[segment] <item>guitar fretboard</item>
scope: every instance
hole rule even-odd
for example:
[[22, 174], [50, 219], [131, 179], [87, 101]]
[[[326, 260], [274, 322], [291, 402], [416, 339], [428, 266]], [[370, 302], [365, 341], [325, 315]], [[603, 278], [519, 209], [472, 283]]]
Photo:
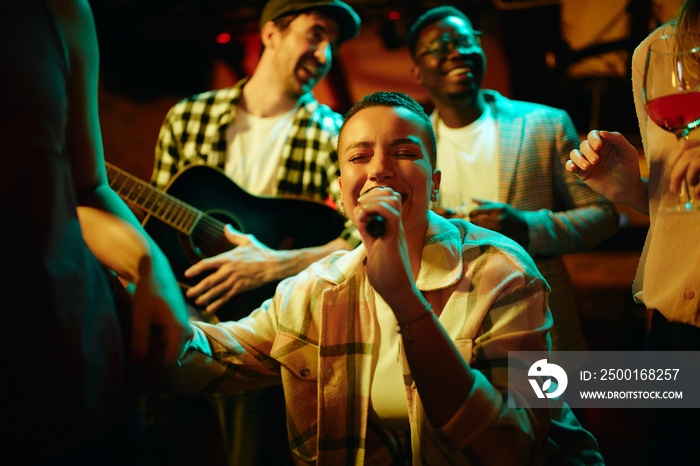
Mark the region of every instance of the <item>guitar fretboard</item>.
[[132, 203], [144, 211], [183, 233], [190, 235], [203, 214], [200, 210], [196, 209], [161, 191], [140, 179], [110, 164], [105, 162], [106, 169], [110, 187], [128, 202]]

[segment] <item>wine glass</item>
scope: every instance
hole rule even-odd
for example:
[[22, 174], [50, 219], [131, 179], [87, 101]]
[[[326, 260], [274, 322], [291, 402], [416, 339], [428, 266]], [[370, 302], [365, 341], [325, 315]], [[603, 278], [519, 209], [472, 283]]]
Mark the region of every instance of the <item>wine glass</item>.
[[[643, 94], [648, 114], [657, 125], [681, 138], [688, 138], [690, 131], [700, 125], [700, 35], [696, 33], [676, 33], [662, 36], [651, 43], [647, 53], [647, 59], [644, 74]], [[687, 211], [700, 210], [700, 202], [692, 198], [685, 179], [680, 199], [687, 195], [688, 201], [670, 209], [676, 211]]]

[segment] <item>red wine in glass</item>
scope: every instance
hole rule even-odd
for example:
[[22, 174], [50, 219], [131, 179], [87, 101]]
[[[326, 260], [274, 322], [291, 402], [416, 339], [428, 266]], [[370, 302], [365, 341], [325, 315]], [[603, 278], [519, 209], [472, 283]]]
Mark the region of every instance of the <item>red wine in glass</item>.
[[[643, 96], [649, 117], [660, 127], [672, 133], [679, 139], [689, 137], [689, 132], [700, 125], [700, 35], [693, 33], [675, 33], [662, 36], [650, 42], [644, 74]], [[688, 181], [684, 178], [680, 199], [682, 203], [666, 210], [681, 212], [700, 211], [700, 200], [694, 200], [688, 188]]]
[[656, 98], [648, 102], [647, 107], [648, 114], [657, 125], [679, 136], [689, 127], [695, 127], [700, 119], [700, 92], [694, 92], [668, 95]]

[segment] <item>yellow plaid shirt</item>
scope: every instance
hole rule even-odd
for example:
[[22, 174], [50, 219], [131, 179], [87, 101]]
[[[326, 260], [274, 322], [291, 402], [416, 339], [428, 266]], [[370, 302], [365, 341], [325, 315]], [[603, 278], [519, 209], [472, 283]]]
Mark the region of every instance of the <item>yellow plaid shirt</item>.
[[[365, 251], [362, 245], [353, 251], [335, 253], [281, 283], [274, 297], [244, 320], [213, 325], [193, 323], [194, 337], [181, 358], [182, 367], [173, 374], [173, 387], [184, 392], [223, 392], [282, 383], [286, 400], [289, 443], [298, 464], [392, 464], [392, 444], [367, 426], [373, 349], [378, 337], [371, 322], [375, 322], [374, 293], [364, 270]], [[525, 251], [506, 237], [477, 227], [461, 220], [446, 220], [431, 213], [417, 284], [467, 363], [474, 371], [476, 381], [465, 403], [443, 428], [430, 427], [405, 359], [403, 367], [410, 426], [410, 442], [414, 464], [527, 464], [574, 459], [582, 464], [602, 464], [595, 439], [580, 426], [569, 410], [515, 409], [506, 406], [511, 393], [507, 386], [508, 351], [547, 351], [551, 315], [547, 307], [548, 286]]]

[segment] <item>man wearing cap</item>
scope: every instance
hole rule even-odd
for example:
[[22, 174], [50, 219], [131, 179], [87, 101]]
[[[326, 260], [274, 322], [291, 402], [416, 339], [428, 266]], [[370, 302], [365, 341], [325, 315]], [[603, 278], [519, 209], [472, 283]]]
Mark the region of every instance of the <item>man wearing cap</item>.
[[[163, 189], [174, 175], [188, 164], [201, 163], [221, 169], [239, 186], [254, 195], [292, 195], [322, 201], [330, 197], [337, 201], [339, 192], [338, 182], [337, 135], [343, 117], [316, 101], [310, 90], [329, 72], [334, 53], [339, 44], [358, 34], [361, 20], [351, 7], [339, 0], [320, 1], [270, 0], [261, 13], [260, 27], [263, 50], [254, 73], [230, 88], [210, 91], [184, 99], [170, 110], [161, 128], [156, 149], [156, 157], [152, 181], [155, 186]], [[187, 296], [213, 313], [238, 293], [294, 275], [316, 260], [336, 250], [351, 249], [359, 244], [360, 238], [350, 221], [338, 238], [318, 247], [295, 250], [275, 251], [259, 243], [255, 238], [227, 228], [226, 235], [236, 249], [201, 261], [185, 272], [192, 278], [206, 272], [212, 273], [187, 291]]]
[[[230, 88], [210, 91], [184, 99], [170, 110], [160, 130], [152, 182], [156, 187], [164, 188], [174, 175], [190, 163], [204, 164], [222, 169], [238, 186], [255, 195], [292, 195], [320, 201], [339, 199], [337, 138], [343, 117], [317, 101], [311, 93], [313, 88], [330, 70], [334, 53], [339, 44], [356, 36], [360, 27], [360, 18], [350, 6], [339, 0], [322, 1], [270, 0], [263, 9], [260, 21], [260, 33], [263, 50], [254, 73]], [[200, 261], [187, 271], [188, 276], [195, 277], [204, 272], [213, 272], [187, 291], [187, 296], [209, 312], [216, 311], [236, 294], [294, 275], [315, 261], [334, 251], [354, 248], [362, 240], [350, 220], [339, 237], [324, 245], [297, 250], [276, 251], [264, 246], [253, 237], [228, 228], [224, 232], [232, 244], [232, 251]], [[230, 464], [280, 464], [288, 451], [281, 388], [273, 388], [249, 391], [214, 399], [218, 409]]]

